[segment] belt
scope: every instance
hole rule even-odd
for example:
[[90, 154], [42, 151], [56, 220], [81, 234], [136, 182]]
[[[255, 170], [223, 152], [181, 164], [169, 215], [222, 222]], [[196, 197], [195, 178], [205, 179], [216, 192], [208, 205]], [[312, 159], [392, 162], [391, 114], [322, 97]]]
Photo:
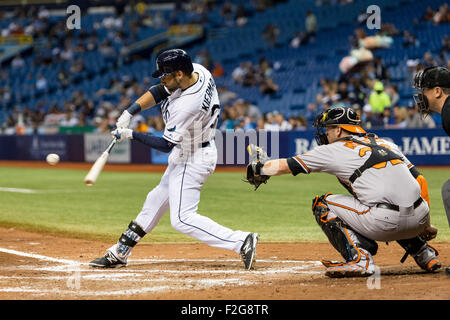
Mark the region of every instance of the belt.
[[[380, 203], [376, 205], [376, 207], [381, 208], [388, 209], [396, 211], [399, 211], [399, 206], [397, 205], [386, 203]], [[413, 205], [415, 210], [422, 202], [423, 200], [420, 196], [414, 203]]]

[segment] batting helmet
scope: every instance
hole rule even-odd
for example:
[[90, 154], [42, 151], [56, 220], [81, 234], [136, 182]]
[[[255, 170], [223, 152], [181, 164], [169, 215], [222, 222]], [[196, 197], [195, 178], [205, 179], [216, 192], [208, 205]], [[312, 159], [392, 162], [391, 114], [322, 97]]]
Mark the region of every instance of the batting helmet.
[[184, 50], [180, 49], [171, 49], [163, 52], [158, 55], [156, 60], [157, 70], [152, 73], [152, 78], [160, 78], [165, 76], [173, 72], [180, 70], [190, 75], [193, 71], [193, 65], [190, 56]]
[[316, 127], [316, 131], [315, 135], [317, 143], [320, 145], [324, 144], [328, 144], [328, 140], [325, 131], [327, 126], [337, 126], [349, 132], [357, 134], [363, 134], [367, 132], [360, 126], [361, 122], [356, 112], [352, 109], [343, 105], [331, 106], [327, 111], [326, 111], [319, 114], [314, 121], [313, 126]]
[[450, 88], [450, 70], [445, 67], [433, 66], [434, 67], [429, 67], [419, 71], [415, 74], [413, 82], [413, 87], [420, 90], [419, 92], [413, 95], [414, 100], [418, 106], [418, 110], [422, 115], [426, 115], [430, 113], [429, 105], [428, 100], [423, 91], [426, 88], [442, 87], [443, 88]]

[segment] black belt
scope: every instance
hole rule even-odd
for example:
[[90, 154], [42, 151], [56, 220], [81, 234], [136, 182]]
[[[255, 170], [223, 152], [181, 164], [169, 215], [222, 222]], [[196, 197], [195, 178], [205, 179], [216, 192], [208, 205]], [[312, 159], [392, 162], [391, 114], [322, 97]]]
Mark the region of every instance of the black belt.
[[[380, 203], [376, 205], [376, 207], [381, 208], [388, 209], [396, 211], [399, 211], [399, 206], [397, 205], [386, 203]], [[413, 205], [415, 210], [422, 202], [423, 200], [420, 196], [414, 203]]]
[[201, 148], [204, 148], [209, 146], [210, 145], [210, 141], [206, 141], [208, 142], [204, 142], [201, 144]]

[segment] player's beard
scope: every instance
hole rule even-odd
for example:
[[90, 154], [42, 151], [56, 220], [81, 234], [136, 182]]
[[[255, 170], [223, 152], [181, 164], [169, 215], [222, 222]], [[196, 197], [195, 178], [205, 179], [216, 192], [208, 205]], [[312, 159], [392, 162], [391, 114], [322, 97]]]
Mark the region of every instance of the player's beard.
[[181, 84], [179, 80], [175, 78], [174, 79], [175, 85], [171, 86], [172, 87], [167, 87], [166, 85], [166, 88], [170, 91], [168, 92], [172, 93], [179, 89], [180, 87], [181, 89]]

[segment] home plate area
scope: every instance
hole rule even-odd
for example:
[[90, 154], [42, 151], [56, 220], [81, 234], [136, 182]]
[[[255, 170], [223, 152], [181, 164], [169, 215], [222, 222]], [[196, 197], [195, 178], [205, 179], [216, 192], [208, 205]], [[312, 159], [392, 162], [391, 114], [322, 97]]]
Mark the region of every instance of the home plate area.
[[304, 275], [309, 277], [322, 273], [323, 269], [318, 261], [275, 260], [277, 258], [257, 260], [255, 270], [243, 270], [242, 262], [238, 259], [130, 259], [126, 268], [105, 269], [91, 268], [87, 263], [55, 258], [7, 249], [0, 247], [0, 259], [7, 263], [1, 266], [0, 287], [0, 298], [5, 299], [144, 299], [153, 298], [164, 299], [166, 293], [172, 296], [178, 291], [181, 297], [190, 297], [188, 292], [197, 291], [217, 290], [229, 287], [239, 287], [258, 286], [274, 278], [287, 280], [294, 275]]

